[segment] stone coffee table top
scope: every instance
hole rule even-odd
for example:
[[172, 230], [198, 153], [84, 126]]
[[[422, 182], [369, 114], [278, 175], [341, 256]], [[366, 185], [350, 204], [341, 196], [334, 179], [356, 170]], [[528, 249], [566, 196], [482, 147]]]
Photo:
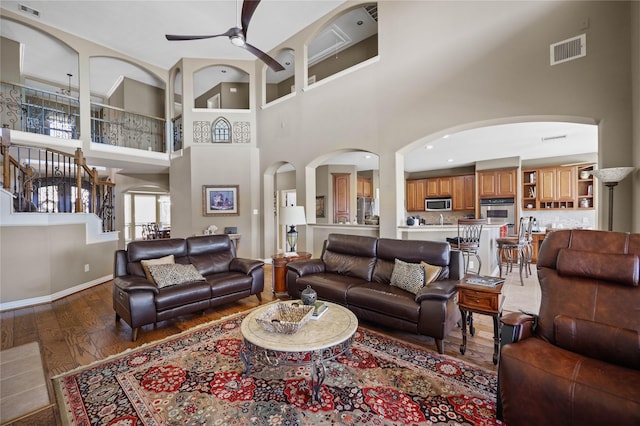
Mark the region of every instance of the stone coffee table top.
[[[295, 334], [285, 334], [267, 331], [259, 325], [256, 319], [269, 305], [264, 306], [254, 310], [244, 319], [241, 325], [241, 332], [244, 339], [249, 342], [264, 349], [283, 352], [310, 352], [327, 348], [342, 343], [354, 335], [358, 325], [358, 321], [355, 315], [349, 310], [339, 305], [329, 302], [325, 302], [328, 306], [327, 312], [317, 319], [309, 319]], [[298, 301], [288, 301], [283, 303], [301, 303]]]

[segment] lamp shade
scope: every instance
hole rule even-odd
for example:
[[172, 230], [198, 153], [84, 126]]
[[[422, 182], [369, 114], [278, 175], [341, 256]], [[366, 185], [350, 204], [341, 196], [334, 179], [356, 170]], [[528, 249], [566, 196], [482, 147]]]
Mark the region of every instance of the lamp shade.
[[628, 176], [634, 169], [634, 167], [617, 167], [613, 168], [607, 168], [595, 170], [592, 171], [592, 175], [599, 179], [604, 183], [608, 183], [619, 182]]
[[304, 206], [287, 206], [285, 207], [281, 207], [280, 212], [279, 219], [279, 223], [283, 225], [302, 225], [306, 224], [306, 219], [304, 210]]

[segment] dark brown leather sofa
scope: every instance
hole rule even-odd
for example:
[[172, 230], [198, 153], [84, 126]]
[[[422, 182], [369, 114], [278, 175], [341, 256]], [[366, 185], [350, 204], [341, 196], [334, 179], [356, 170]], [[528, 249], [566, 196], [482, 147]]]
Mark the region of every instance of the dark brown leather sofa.
[[[439, 352], [444, 353], [443, 339], [458, 324], [460, 314], [457, 304], [457, 285], [463, 277], [462, 253], [450, 249], [449, 243], [432, 241], [415, 241], [388, 239], [339, 234], [330, 234], [324, 244], [321, 258], [290, 262], [287, 266], [287, 291], [292, 298], [300, 299], [300, 294], [309, 284], [317, 293], [318, 299], [334, 302], [347, 307], [361, 319], [396, 329], [433, 337]], [[436, 280], [417, 294], [389, 285], [396, 258], [405, 262], [416, 263], [424, 261], [432, 265], [441, 266], [442, 270]]]
[[640, 425], [640, 234], [584, 230], [552, 232], [544, 241], [539, 252], [537, 268], [542, 295], [539, 317], [516, 313], [503, 316], [502, 341], [507, 343], [502, 347], [499, 369], [499, 394], [502, 404], [502, 413], [498, 412], [509, 426], [528, 425]]
[[[122, 319], [132, 327], [132, 341], [136, 340], [139, 327], [197, 311], [203, 311], [209, 308], [247, 297], [255, 294], [260, 301], [264, 285], [263, 261], [246, 259], [236, 257], [235, 247], [228, 235], [193, 236], [185, 239], [165, 239], [130, 242], [126, 250], [119, 250], [115, 253], [113, 299], [113, 306], [116, 313], [116, 321]], [[147, 259], [156, 259], [173, 254], [176, 264], [193, 264], [206, 281], [196, 281], [160, 288], [146, 278], [141, 261]]]

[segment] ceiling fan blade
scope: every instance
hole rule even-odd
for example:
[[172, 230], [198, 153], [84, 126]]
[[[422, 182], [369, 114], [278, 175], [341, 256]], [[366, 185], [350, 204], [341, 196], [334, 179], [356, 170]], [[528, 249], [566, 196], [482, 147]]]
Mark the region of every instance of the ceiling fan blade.
[[170, 41], [181, 41], [196, 40], [213, 38], [223, 36], [229, 37], [235, 34], [235, 28], [231, 28], [224, 33], [213, 35], [165, 35], [166, 39]]
[[278, 62], [273, 58], [259, 49], [245, 42], [244, 48], [249, 51], [261, 60], [266, 64], [274, 71], [283, 71], [285, 68]]
[[166, 39], [170, 41], [182, 41], [195, 40], [212, 38], [222, 36], [227, 34], [219, 34], [217, 35], [206, 35], [200, 36], [178, 35], [165, 35]]
[[246, 36], [249, 24], [253, 15], [261, 0], [244, 0], [242, 8], [241, 19], [241, 25], [244, 38], [246, 39]]

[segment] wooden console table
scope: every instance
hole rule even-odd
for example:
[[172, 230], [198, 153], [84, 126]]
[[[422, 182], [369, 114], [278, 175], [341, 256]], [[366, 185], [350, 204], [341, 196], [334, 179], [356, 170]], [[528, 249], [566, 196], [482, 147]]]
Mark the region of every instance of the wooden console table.
[[468, 323], [470, 335], [475, 335], [475, 329], [473, 325], [473, 313], [489, 315], [493, 318], [494, 334], [494, 347], [493, 362], [495, 366], [498, 361], [499, 348], [500, 338], [499, 334], [500, 330], [500, 320], [504, 298], [501, 293], [504, 281], [492, 287], [481, 285], [475, 285], [466, 282], [467, 278], [475, 277], [472, 275], [466, 275], [462, 283], [458, 284], [458, 303], [462, 318], [462, 343], [460, 347], [461, 354], [466, 353], [467, 333], [467, 325]]
[[287, 291], [286, 286], [286, 277], [287, 269], [286, 265], [290, 262], [294, 261], [310, 259], [313, 254], [306, 252], [298, 252], [294, 255], [290, 256], [286, 256], [283, 254], [277, 254], [272, 256], [273, 263], [272, 266], [272, 289], [274, 296], [278, 293], [284, 293]]

